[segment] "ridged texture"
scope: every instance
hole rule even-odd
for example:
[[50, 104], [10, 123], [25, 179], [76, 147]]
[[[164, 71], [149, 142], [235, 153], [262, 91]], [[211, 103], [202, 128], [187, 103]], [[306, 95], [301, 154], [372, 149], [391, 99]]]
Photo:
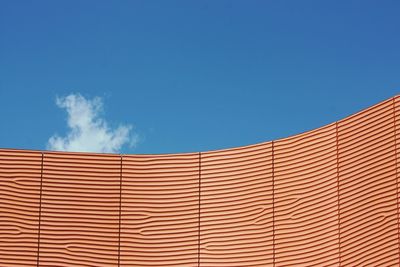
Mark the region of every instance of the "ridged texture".
[[338, 159], [340, 202], [340, 214], [341, 260], [342, 266], [397, 266], [399, 262], [399, 248], [398, 225], [396, 163], [394, 129], [394, 109], [393, 100], [389, 100], [342, 120], [338, 124]]
[[399, 266], [400, 264], [400, 146], [400, 96], [396, 96], [393, 98], [394, 114], [394, 133], [396, 138], [395, 139], [395, 148], [396, 158], [395, 162], [396, 168], [396, 178], [397, 190], [396, 194], [397, 202], [397, 213], [398, 227], [399, 249]]
[[247, 266], [273, 266], [273, 218], [272, 181], [272, 143], [267, 143], [248, 147], [211, 152], [201, 153], [201, 159], [200, 234], [200, 267], [232, 266], [238, 267]]
[[198, 237], [199, 189], [199, 153], [190, 154], [135, 156], [124, 156], [123, 161], [121, 241], [121, 266], [158, 266], [162, 267], [183, 266], [193, 267], [198, 266]]
[[23, 266], [37, 266], [37, 260], [38, 234], [39, 218], [40, 194], [41, 166], [41, 152], [8, 150], [0, 150], [0, 267]]
[[120, 156], [65, 153], [46, 153], [44, 157], [42, 191], [41, 223], [40, 230], [39, 265], [53, 267], [82, 266], [118, 266], [118, 258], [119, 209], [120, 203]]
[[338, 266], [339, 258], [338, 192], [337, 185], [336, 150], [336, 128], [333, 124], [323, 128], [274, 142], [274, 196], [275, 218], [275, 266]]
[[396, 96], [335, 123], [301, 134], [271, 142], [230, 149], [197, 153], [154, 155], [117, 155], [86, 153], [62, 153], [0, 149], [0, 267], [29, 266], [65, 267], [69, 266], [88, 267], [118, 266], [135, 267], [234, 267], [341, 266], [345, 267], [364, 266], [399, 266], [400, 178], [400, 97]]

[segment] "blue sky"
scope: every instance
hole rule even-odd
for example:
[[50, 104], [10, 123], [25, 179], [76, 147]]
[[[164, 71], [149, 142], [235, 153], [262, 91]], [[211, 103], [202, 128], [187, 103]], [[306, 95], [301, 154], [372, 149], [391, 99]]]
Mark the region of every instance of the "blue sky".
[[44, 1], [2, 0], [0, 6], [0, 148], [46, 149], [49, 139], [56, 134], [62, 137], [68, 135], [67, 112], [55, 102], [72, 93], [79, 94], [89, 101], [100, 96], [104, 110], [99, 115], [111, 130], [124, 126], [132, 126], [132, 133], [138, 136], [139, 141], [134, 147], [123, 146], [121, 153], [157, 153], [201, 151], [239, 146], [281, 138], [325, 125], [390, 97], [400, 92], [400, 1], [231, 1], [138, 1], [128, 0], [110, 1], [92, 0]]

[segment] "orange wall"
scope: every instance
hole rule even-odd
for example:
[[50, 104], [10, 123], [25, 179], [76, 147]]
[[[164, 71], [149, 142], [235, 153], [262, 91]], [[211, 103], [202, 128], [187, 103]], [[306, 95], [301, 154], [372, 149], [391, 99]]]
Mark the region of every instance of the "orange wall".
[[278, 140], [244, 147], [197, 153], [154, 155], [119, 155], [84, 153], [75, 153], [0, 149], [0, 266], [126, 266], [193, 267], [318, 266], [399, 266], [399, 208], [397, 167], [400, 117], [400, 97], [394, 97], [342, 120], [309, 132]]

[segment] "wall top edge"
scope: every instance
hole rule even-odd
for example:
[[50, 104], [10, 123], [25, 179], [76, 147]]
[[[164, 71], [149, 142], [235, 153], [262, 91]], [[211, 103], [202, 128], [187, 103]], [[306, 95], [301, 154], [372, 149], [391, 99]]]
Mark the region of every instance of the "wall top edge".
[[378, 103], [360, 110], [341, 119], [319, 127], [292, 135], [278, 139], [240, 146], [227, 148], [203, 151], [186, 152], [178, 153], [133, 154], [104, 153], [94, 152], [82, 152], [76, 151], [76, 152], [41, 150], [36, 150], [21, 148], [14, 148], [0, 147], [0, 153], [4, 152], [9, 153], [36, 153], [57, 155], [84, 156], [114, 156], [145, 157], [157, 157], [180, 156], [190, 156], [202, 154], [221, 152], [231, 152], [229, 151], [252, 149], [259, 147], [271, 147], [274, 142], [283, 141], [300, 137], [311, 134], [330, 127], [335, 124], [340, 122], [345, 121], [368, 112], [390, 101], [394, 101], [396, 102], [400, 100], [400, 94], [393, 95], [394, 96], [382, 101], [378, 102]]

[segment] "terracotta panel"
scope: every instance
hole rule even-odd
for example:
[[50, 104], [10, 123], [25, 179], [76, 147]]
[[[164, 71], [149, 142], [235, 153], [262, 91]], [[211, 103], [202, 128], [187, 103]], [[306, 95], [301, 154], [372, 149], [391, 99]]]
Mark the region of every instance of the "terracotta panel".
[[337, 174], [336, 161], [337, 157], [336, 148], [336, 128], [334, 123], [323, 128], [274, 142], [274, 192], [275, 220], [275, 266], [338, 266], [339, 260], [339, 237], [338, 206]]
[[200, 267], [232, 266], [238, 267], [245, 266], [273, 266], [273, 221], [272, 184], [272, 147], [270, 142], [258, 145], [212, 152], [201, 153], [201, 188], [200, 205], [201, 209], [200, 232]]
[[[395, 139], [395, 145], [396, 159], [395, 163], [397, 168], [396, 167], [397, 187], [397, 196], [398, 218], [399, 232], [399, 251], [400, 249], [400, 176], [400, 124], [400, 96], [395, 96], [394, 98], [393, 96], [394, 116], [394, 130], [396, 138]], [[399, 254], [400, 256], [400, 251]], [[399, 261], [400, 263], [400, 258]]]
[[341, 260], [342, 266], [397, 266], [399, 262], [399, 249], [398, 226], [396, 161], [395, 152], [393, 106], [393, 101], [390, 99], [343, 120], [338, 123], [338, 159], [340, 198], [340, 214]]
[[198, 182], [199, 174], [199, 156], [197, 152], [193, 154], [167, 155], [152, 155], [124, 156], [123, 163], [121, 241], [121, 266], [133, 266], [137, 267], [154, 266], [166, 267], [171, 266], [182, 266], [193, 267], [198, 266], [198, 246], [199, 186]]
[[86, 266], [118, 266], [119, 219], [121, 158], [117, 155], [103, 155], [75, 153], [45, 153], [44, 157], [42, 191], [42, 198], [39, 261], [39, 266]]
[[398, 164], [397, 165], [399, 169], [400, 165], [400, 96], [397, 96], [393, 98], [394, 112], [395, 117], [394, 121], [394, 125], [396, 138], [396, 148], [397, 160]]
[[0, 266], [5, 267], [16, 266], [37, 266], [37, 261], [38, 235], [40, 195], [41, 165], [41, 152], [14, 150], [6, 150], [2, 149], [0, 152]]

